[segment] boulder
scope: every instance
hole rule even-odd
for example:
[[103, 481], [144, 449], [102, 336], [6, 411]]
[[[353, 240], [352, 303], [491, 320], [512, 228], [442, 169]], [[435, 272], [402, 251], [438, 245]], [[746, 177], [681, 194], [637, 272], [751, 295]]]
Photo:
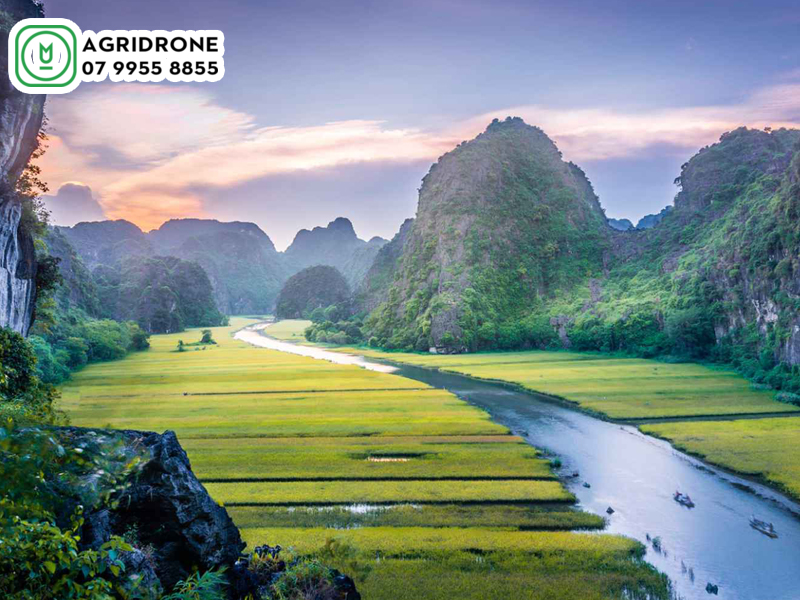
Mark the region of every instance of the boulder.
[[225, 510], [214, 501], [192, 472], [189, 460], [173, 432], [169, 431], [161, 435], [150, 432], [126, 431], [122, 433], [133, 445], [140, 445], [149, 451], [150, 457], [135, 482], [121, 494], [117, 509], [111, 513], [112, 529], [119, 535], [132, 526], [137, 526], [140, 544], [153, 546], [155, 567], [158, 578], [165, 589], [170, 589], [175, 583], [191, 574], [194, 566], [203, 571], [224, 566], [232, 568], [245, 546], [238, 530]]
[[97, 482], [97, 474], [90, 474], [78, 485], [73, 485], [73, 500], [64, 503], [63, 519], [72, 513], [77, 503], [84, 505], [84, 523], [81, 533], [81, 545], [86, 548], [98, 548], [113, 535], [124, 536], [134, 547], [136, 552], [125, 558], [133, 573], [152, 583], [151, 570], [164, 590], [169, 590], [179, 581], [188, 577], [196, 569], [201, 572], [226, 566], [229, 574], [245, 546], [238, 530], [224, 508], [216, 503], [192, 472], [189, 460], [173, 432], [112, 431], [62, 427], [61, 432], [75, 448], [84, 448], [84, 454], [90, 456], [99, 453], [130, 459], [138, 457], [142, 460], [128, 484], [114, 493], [110, 505], [100, 501], [100, 495], [88, 493], [85, 488]]

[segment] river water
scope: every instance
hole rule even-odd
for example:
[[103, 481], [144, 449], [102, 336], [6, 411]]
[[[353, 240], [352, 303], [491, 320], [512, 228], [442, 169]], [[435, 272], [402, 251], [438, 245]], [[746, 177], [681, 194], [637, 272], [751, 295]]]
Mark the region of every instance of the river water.
[[[609, 518], [606, 531], [632, 537], [648, 545], [647, 560], [669, 576], [679, 597], [688, 599], [717, 598], [736, 600], [800, 600], [800, 505], [764, 486], [711, 467], [672, 448], [668, 443], [642, 434], [633, 427], [606, 422], [554, 403], [539, 395], [517, 391], [504, 386], [431, 369], [380, 362], [268, 338], [250, 328], [236, 333], [237, 338], [257, 346], [396, 374], [445, 389], [490, 413], [494, 421], [501, 423], [533, 445], [559, 456], [565, 485], [578, 497], [580, 508]], [[769, 538], [748, 526], [751, 515], [774, 524], [779, 539]], [[676, 503], [671, 496], [677, 488], [690, 495], [697, 506], [691, 510]], [[706, 585], [710, 582], [719, 586], [719, 596], [708, 595]], [[662, 540], [660, 553], [648, 540], [648, 536]], [[608, 516], [606, 511], [610, 506], [615, 512]], [[576, 471], [580, 474], [576, 479], [569, 476]]]

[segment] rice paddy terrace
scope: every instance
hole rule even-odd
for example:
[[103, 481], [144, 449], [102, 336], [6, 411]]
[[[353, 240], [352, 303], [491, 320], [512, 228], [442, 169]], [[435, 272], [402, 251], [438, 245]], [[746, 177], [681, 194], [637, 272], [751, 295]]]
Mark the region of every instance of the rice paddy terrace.
[[151, 349], [117, 362], [91, 365], [62, 388], [62, 404], [74, 425], [175, 431], [189, 456], [194, 470], [216, 500], [226, 506], [250, 547], [262, 543], [279, 544], [303, 555], [330, 552], [332, 539], [344, 547], [331, 558], [356, 575], [365, 599], [523, 598], [668, 598], [669, 582], [641, 559], [645, 547], [625, 537], [579, 531], [602, 528], [602, 518], [573, 509], [575, 497], [562, 486], [541, 453], [490, 419], [488, 414], [447, 392], [404, 377], [252, 347], [231, 337], [233, 331], [256, 321], [237, 318], [227, 327], [212, 330], [217, 344], [177, 350], [178, 340], [190, 343], [200, 338], [199, 330], [151, 338]]
[[[776, 401], [776, 391], [759, 389], [734, 372], [691, 363], [670, 364], [653, 360], [611, 357], [587, 353], [557, 352], [513, 352], [442, 356], [407, 353], [390, 353], [367, 349], [342, 349], [342, 351], [419, 366], [435, 368], [472, 377], [509, 383], [530, 391], [548, 395], [601, 417], [637, 424], [642, 431], [670, 440], [679, 448], [716, 464], [746, 475], [757, 477], [794, 497], [800, 499], [800, 421], [800, 407]], [[290, 323], [279, 323], [284, 332], [291, 331]]]

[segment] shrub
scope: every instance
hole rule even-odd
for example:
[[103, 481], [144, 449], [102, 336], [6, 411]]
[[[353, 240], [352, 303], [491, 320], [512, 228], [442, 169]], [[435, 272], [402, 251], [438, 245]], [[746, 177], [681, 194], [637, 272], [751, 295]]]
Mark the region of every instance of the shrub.
[[316, 560], [309, 560], [296, 563], [283, 572], [272, 587], [273, 592], [276, 600], [336, 600], [338, 596], [333, 583], [334, 577], [331, 569]]
[[224, 569], [213, 571], [208, 571], [202, 574], [195, 573], [185, 580], [179, 581], [172, 593], [162, 598], [162, 600], [225, 600], [226, 596], [225, 589], [227, 582], [223, 572]]

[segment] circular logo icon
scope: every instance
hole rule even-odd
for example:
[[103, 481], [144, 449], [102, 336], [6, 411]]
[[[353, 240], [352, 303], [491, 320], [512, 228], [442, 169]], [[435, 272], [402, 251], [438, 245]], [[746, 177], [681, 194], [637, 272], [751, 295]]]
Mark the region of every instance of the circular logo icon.
[[52, 82], [64, 75], [72, 61], [72, 53], [69, 44], [63, 36], [54, 31], [43, 30], [32, 35], [24, 42], [21, 52], [22, 64], [26, 72], [36, 80], [44, 82]]

